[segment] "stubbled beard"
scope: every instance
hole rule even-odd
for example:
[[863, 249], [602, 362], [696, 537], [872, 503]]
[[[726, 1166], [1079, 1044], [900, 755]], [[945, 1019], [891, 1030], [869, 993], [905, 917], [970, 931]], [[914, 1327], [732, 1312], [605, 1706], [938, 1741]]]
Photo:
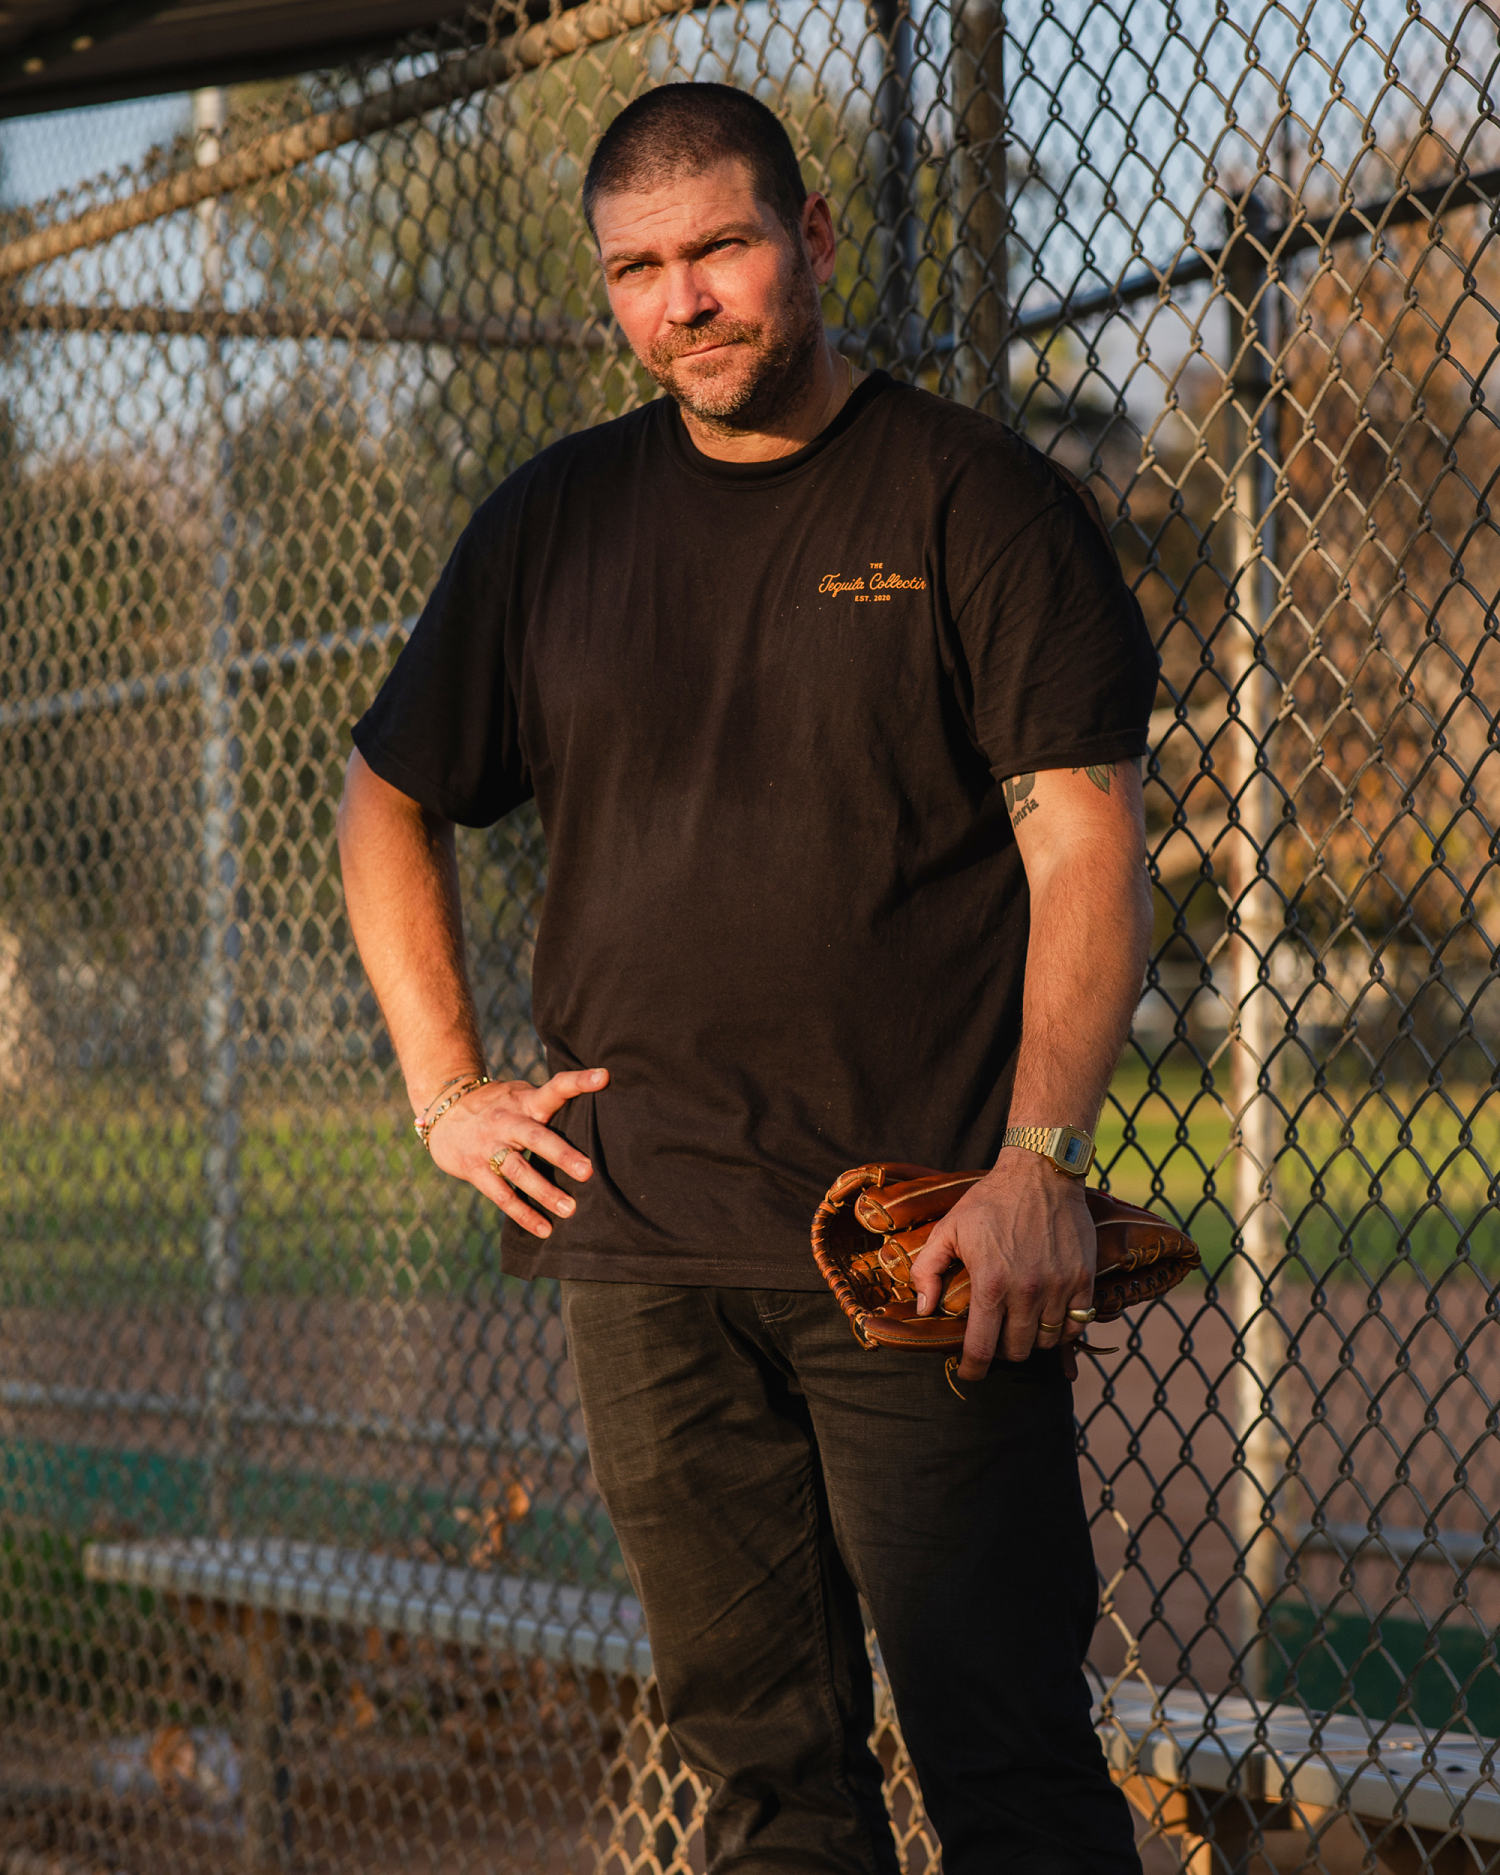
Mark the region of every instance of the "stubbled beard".
[[[765, 429], [797, 408], [806, 397], [815, 358], [824, 340], [821, 310], [815, 282], [809, 277], [790, 281], [779, 315], [772, 323], [758, 324], [722, 319], [679, 331], [669, 340], [648, 349], [641, 361], [654, 380], [709, 432], [735, 433]], [[689, 352], [734, 341], [738, 350], [719, 363], [728, 369], [697, 371], [689, 383], [679, 378], [675, 363]], [[744, 368], [747, 351], [754, 362], [748, 371]]]

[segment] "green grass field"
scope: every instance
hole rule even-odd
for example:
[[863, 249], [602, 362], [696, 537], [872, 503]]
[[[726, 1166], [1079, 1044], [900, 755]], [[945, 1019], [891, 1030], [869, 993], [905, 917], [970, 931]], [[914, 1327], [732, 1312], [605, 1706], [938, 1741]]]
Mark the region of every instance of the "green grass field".
[[[495, 1263], [494, 1233], [476, 1228], [466, 1194], [427, 1163], [391, 1101], [380, 1099], [366, 1108], [280, 1101], [247, 1101], [237, 1150], [238, 1240], [247, 1294], [381, 1295], [460, 1283]], [[41, 1305], [86, 1294], [89, 1305], [206, 1290], [203, 1243], [209, 1216], [206, 1125], [190, 1113], [120, 1105], [96, 1090], [60, 1123], [55, 1112], [31, 1121], [0, 1121], [0, 1228], [5, 1246], [0, 1291], [11, 1303]]]
[[[1492, 1268], [1500, 1244], [1500, 1221], [1492, 1186], [1500, 1160], [1500, 1100], [1476, 1088], [1448, 1088], [1446, 1099], [1421, 1086], [1402, 1085], [1372, 1096], [1368, 1090], [1336, 1088], [1323, 1097], [1283, 1087], [1280, 1097], [1296, 1116], [1280, 1133], [1273, 1183], [1276, 1239], [1286, 1246], [1285, 1275], [1368, 1282], [1415, 1266], [1431, 1274], [1464, 1259]], [[1098, 1133], [1098, 1162], [1112, 1189], [1133, 1201], [1170, 1208], [1197, 1238], [1211, 1272], [1233, 1252], [1237, 1154], [1229, 1113], [1193, 1073], [1166, 1075], [1154, 1090], [1140, 1067], [1128, 1067], [1118, 1075]], [[1468, 1141], [1448, 1099], [1470, 1121]]]
[[[462, 1188], [442, 1178], [416, 1150], [403, 1114], [387, 1096], [373, 1094], [368, 1106], [248, 1100], [239, 1144], [239, 1242], [248, 1294], [371, 1296], [497, 1282], [495, 1232]], [[0, 1121], [0, 1298], [13, 1305], [97, 1305], [201, 1292], [206, 1286], [203, 1243], [208, 1216], [205, 1127], [188, 1111], [122, 1103], [113, 1090], [96, 1086], [66, 1106]], [[1367, 1280], [1416, 1265], [1431, 1273], [1465, 1257], [1489, 1266], [1500, 1243], [1500, 1216], [1486, 1190], [1500, 1156], [1500, 1100], [1479, 1108], [1480, 1089], [1448, 1090], [1474, 1127], [1468, 1144], [1452, 1111], [1427, 1089], [1398, 1087], [1356, 1109], [1355, 1093], [1308, 1101], [1283, 1143], [1274, 1178], [1279, 1234], [1289, 1253], [1284, 1274]], [[1168, 1206], [1198, 1239], [1211, 1272], [1232, 1252], [1235, 1158], [1229, 1115], [1194, 1073], [1176, 1072], [1153, 1089], [1138, 1066], [1121, 1073], [1100, 1125], [1099, 1164], [1113, 1189], [1135, 1201]]]

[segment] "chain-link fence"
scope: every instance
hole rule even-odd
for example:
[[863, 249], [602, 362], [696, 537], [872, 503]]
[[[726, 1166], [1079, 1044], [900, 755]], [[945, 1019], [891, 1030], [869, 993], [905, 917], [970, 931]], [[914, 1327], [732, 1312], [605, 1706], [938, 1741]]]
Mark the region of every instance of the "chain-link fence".
[[[1207, 1281], [1149, 1309], [1079, 1384], [1080, 1448], [1106, 1594], [1094, 1658], [1104, 1739], [1137, 1809], [1149, 1867], [1489, 1868], [1500, 1857], [1496, 1345], [1500, 591], [1500, 148], [1496, 10], [1470, 0], [1210, 4], [1212, 0], [600, 0], [538, 19], [499, 8], [365, 68], [0, 129], [0, 749], [0, 1869], [685, 1871], [701, 1865], [694, 1790], [656, 1724], [640, 1623], [587, 1469], [552, 1293], [499, 1275], [492, 1218], [421, 1160], [343, 916], [331, 827], [348, 737], [476, 496], [541, 446], [644, 395], [609, 326], [576, 203], [582, 158], [622, 102], [662, 78], [730, 77], [781, 110], [844, 238], [827, 314], [850, 355], [1003, 415], [1094, 483], [1165, 660], [1147, 786], [1158, 923], [1148, 986], [1100, 1134], [1110, 1184], [1178, 1215], [1204, 1247]], [[524, 813], [463, 848], [473, 958], [493, 1060], [537, 1072], [526, 981], [545, 855]], [[888, 1711], [879, 1737], [909, 1870], [937, 1862]]]

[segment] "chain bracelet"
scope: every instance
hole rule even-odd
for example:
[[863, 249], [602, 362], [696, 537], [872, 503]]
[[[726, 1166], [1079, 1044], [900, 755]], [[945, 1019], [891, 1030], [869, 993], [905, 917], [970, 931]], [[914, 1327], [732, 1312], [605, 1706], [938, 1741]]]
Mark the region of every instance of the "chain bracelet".
[[427, 1114], [450, 1088], [455, 1087], [461, 1082], [473, 1080], [482, 1070], [467, 1069], [445, 1079], [418, 1112], [417, 1117], [425, 1121]]
[[430, 1154], [429, 1136], [437, 1121], [455, 1104], [478, 1088], [492, 1083], [492, 1078], [486, 1072], [464, 1077], [456, 1077], [459, 1083], [442, 1099], [443, 1089], [433, 1098], [439, 1102], [434, 1108], [433, 1103], [413, 1120], [413, 1126], [424, 1149]]

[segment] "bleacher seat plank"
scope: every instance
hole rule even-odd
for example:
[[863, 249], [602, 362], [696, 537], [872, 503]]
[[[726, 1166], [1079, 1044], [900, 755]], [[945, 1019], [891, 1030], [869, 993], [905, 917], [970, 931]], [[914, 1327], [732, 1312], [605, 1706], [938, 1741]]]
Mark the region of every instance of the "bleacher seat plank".
[[204, 1539], [93, 1543], [84, 1547], [84, 1573], [89, 1580], [144, 1587], [168, 1594], [502, 1650], [616, 1674], [649, 1675], [650, 1655], [639, 1604], [627, 1595], [585, 1590], [548, 1580], [283, 1539]]
[[1159, 1696], [1144, 1691], [1115, 1693], [1098, 1721], [1108, 1758], [1119, 1774], [1138, 1773], [1169, 1785], [1213, 1793], [1232, 1792], [1262, 1805], [1292, 1803], [1310, 1810], [1345, 1808], [1369, 1822], [1397, 1821], [1438, 1832], [1460, 1829], [1475, 1841], [1500, 1842], [1500, 1792], [1495, 1788], [1495, 1743], [1466, 1733], [1425, 1734], [1416, 1727], [1342, 1715], [1312, 1717], [1296, 1706], [1258, 1708], [1246, 1698], [1227, 1696], [1211, 1699], [1183, 1692]]

